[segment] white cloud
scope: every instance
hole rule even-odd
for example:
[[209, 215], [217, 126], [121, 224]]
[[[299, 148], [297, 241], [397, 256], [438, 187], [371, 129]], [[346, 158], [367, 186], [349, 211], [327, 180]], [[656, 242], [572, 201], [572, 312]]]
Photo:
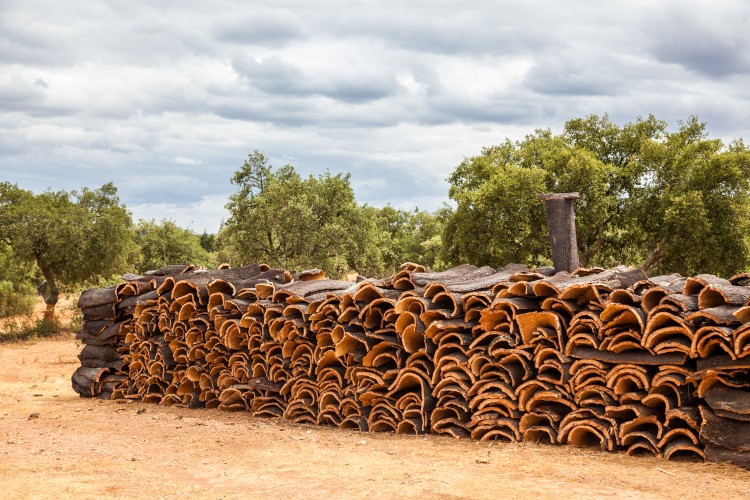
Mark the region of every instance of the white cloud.
[[200, 233], [204, 231], [215, 232], [219, 230], [219, 224], [228, 218], [228, 212], [223, 208], [227, 201], [225, 196], [205, 196], [193, 203], [184, 204], [168, 203], [145, 203], [128, 206], [135, 220], [148, 220], [153, 219], [157, 221], [166, 220], [172, 220], [180, 226]]
[[177, 156], [173, 159], [175, 163], [181, 165], [199, 165], [203, 163], [202, 161], [184, 157], [182, 156]]

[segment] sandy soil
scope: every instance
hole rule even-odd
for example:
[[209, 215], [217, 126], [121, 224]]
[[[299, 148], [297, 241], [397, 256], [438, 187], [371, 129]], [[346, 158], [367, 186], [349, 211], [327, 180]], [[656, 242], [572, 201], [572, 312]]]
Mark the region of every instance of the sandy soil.
[[80, 350], [71, 333], [55, 338], [0, 347], [0, 498], [52, 497], [237, 498], [532, 498], [536, 497], [715, 498], [746, 498], [750, 496], [750, 472], [725, 464], [680, 463], [587, 450], [539, 445], [488, 444], [435, 436], [417, 437], [362, 433], [255, 418], [247, 414], [162, 407], [154, 405], [81, 399], [71, 389], [69, 379], [77, 364], [76, 354]]

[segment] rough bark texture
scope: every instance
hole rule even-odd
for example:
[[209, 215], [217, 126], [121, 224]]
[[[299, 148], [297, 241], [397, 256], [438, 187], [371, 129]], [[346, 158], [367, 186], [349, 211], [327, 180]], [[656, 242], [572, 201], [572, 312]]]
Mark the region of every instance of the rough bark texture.
[[50, 268], [38, 259], [37, 262], [42, 272], [46, 282], [46, 293], [44, 294], [44, 298], [46, 306], [43, 318], [45, 322], [55, 322], [55, 309], [59, 299], [59, 289], [54, 274]]
[[572, 272], [579, 267], [579, 259], [577, 243], [574, 206], [574, 200], [579, 198], [579, 193], [557, 193], [553, 194], [542, 194], [537, 197], [544, 202], [546, 206], [547, 221], [554, 268], [558, 271]]
[[[745, 463], [750, 419], [750, 332], [738, 303], [746, 291], [712, 276], [648, 278], [642, 271], [624, 268], [584, 269], [554, 274], [513, 265], [500, 270], [463, 265], [437, 274], [408, 263], [395, 276], [352, 283], [323, 279], [318, 271], [296, 273], [256, 266], [200, 272], [190, 269], [135, 279], [116, 286], [117, 303], [106, 302], [113, 292], [86, 292], [87, 320], [78, 336], [86, 345], [72, 385], [83, 396], [136, 399], [154, 403], [250, 412], [257, 416], [282, 417], [296, 422], [408, 434], [434, 433], [480, 440], [535, 441], [650, 454], [669, 460], [686, 456]], [[709, 294], [716, 290], [722, 298], [718, 306]]]

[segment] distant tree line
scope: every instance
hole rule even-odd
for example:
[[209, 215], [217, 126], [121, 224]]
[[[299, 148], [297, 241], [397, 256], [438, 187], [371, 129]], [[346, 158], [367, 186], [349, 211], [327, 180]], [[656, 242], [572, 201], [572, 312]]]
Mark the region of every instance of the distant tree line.
[[102, 284], [126, 272], [141, 272], [174, 263], [190, 262], [200, 266], [214, 266], [223, 261], [236, 265], [259, 262], [290, 269], [321, 268], [334, 278], [355, 274], [378, 276], [393, 273], [403, 261], [414, 261], [437, 270], [461, 263], [498, 266], [513, 262], [536, 266], [550, 263], [544, 207], [536, 198], [537, 193], [578, 191], [581, 196], [576, 205], [579, 250], [583, 266], [623, 264], [641, 267], [649, 272], [693, 274], [708, 272], [726, 276], [750, 268], [750, 151], [740, 139], [727, 145], [706, 135], [705, 124], [693, 118], [679, 124], [677, 131], [669, 132], [666, 123], [651, 116], [618, 127], [605, 115], [568, 120], [561, 134], [541, 129], [517, 142], [507, 140], [461, 162], [449, 178], [451, 203], [433, 212], [368, 206], [357, 202], [347, 173], [302, 176], [290, 164], [275, 169], [261, 152], [253, 151], [230, 179], [237, 189], [226, 204], [230, 215], [217, 234], [197, 234], [168, 220], [134, 221], [111, 183], [94, 190], [45, 192], [38, 195], [9, 183], [0, 183], [0, 317], [29, 309], [36, 288], [47, 301], [47, 318], [52, 319], [60, 291], [85, 284]]

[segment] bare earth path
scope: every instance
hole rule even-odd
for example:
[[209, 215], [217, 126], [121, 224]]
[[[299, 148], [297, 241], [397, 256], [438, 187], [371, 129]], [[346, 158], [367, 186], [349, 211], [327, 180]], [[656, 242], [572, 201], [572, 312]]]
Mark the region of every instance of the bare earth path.
[[716, 498], [729, 499], [750, 497], [750, 472], [729, 465], [667, 462], [647, 457], [630, 458], [625, 455], [542, 445], [486, 444], [440, 437], [412, 437], [364, 433], [290, 424], [283, 421], [254, 418], [246, 414], [158, 407], [154, 405], [79, 399], [71, 389], [69, 379], [76, 366], [78, 347], [70, 334], [61, 337], [22, 344], [0, 345], [0, 498], [51, 497], [99, 498], [103, 497], [288, 498], [532, 498], [537, 497]]

